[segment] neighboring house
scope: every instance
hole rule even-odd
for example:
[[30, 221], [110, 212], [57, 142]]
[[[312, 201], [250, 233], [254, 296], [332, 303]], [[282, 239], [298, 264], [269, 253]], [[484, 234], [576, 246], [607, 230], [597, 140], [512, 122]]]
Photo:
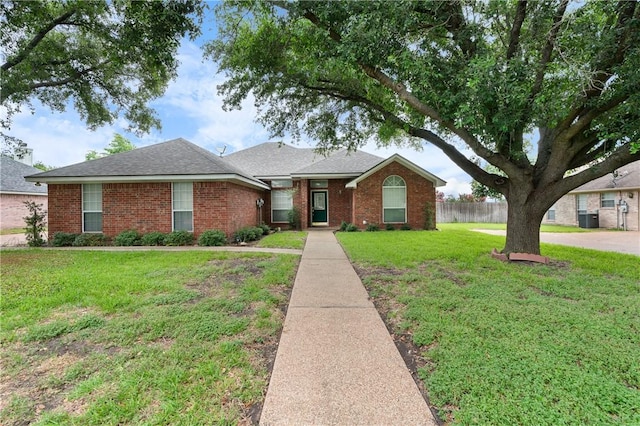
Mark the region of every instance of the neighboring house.
[[112, 237], [125, 230], [135, 229], [140, 232], [186, 230], [198, 235], [208, 229], [219, 229], [230, 235], [239, 228], [264, 222], [273, 227], [288, 227], [290, 210], [297, 208], [302, 228], [313, 226], [339, 226], [342, 221], [351, 222], [363, 228], [367, 223], [403, 225], [408, 224], [413, 228], [424, 228], [426, 211], [435, 212], [435, 188], [446, 184], [442, 180], [398, 155], [385, 159], [362, 152], [338, 151], [326, 157], [317, 154], [311, 149], [302, 149], [278, 143], [266, 143], [234, 153], [222, 158], [183, 139], [170, 141], [29, 176], [30, 182], [47, 182], [49, 190], [49, 232], [100, 232]]
[[45, 211], [47, 207], [47, 189], [46, 185], [42, 185], [38, 186], [32, 182], [25, 181], [25, 176], [40, 172], [40, 170], [5, 156], [0, 156], [0, 229], [22, 228], [26, 226], [24, 219], [29, 213], [24, 203], [26, 201], [33, 201], [39, 204], [43, 204]]
[[587, 183], [577, 188], [561, 198], [547, 213], [543, 222], [592, 228], [618, 228], [635, 231], [640, 230], [640, 161], [635, 161], [611, 173]]

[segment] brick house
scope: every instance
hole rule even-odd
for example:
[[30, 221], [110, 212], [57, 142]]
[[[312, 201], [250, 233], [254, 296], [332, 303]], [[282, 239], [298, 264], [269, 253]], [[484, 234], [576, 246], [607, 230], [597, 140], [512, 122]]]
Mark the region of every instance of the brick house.
[[[585, 227], [612, 228], [620, 228], [632, 231], [640, 231], [640, 161], [636, 161], [618, 169], [613, 174], [609, 174], [582, 185], [561, 198], [547, 213], [542, 223]], [[594, 220], [597, 214], [597, 224]]]
[[32, 182], [25, 181], [25, 177], [41, 171], [31, 166], [5, 156], [0, 156], [0, 229], [22, 228], [26, 226], [23, 218], [29, 213], [24, 203], [26, 201], [33, 201], [44, 206], [45, 210], [47, 205], [47, 189], [46, 185], [37, 186]]
[[196, 237], [205, 230], [219, 229], [230, 235], [239, 228], [263, 222], [273, 227], [287, 228], [289, 211], [295, 208], [299, 211], [302, 229], [313, 226], [338, 227], [342, 221], [351, 222], [363, 228], [368, 223], [401, 225], [406, 224], [417, 230], [425, 227], [425, 211], [435, 212], [435, 188], [446, 183], [398, 154], [386, 159], [362, 152], [338, 151], [326, 157], [315, 153], [313, 149], [297, 148], [279, 143], [266, 143], [234, 153], [222, 158], [183, 139], [170, 141], [29, 176], [27, 181], [48, 183], [49, 193], [49, 233], [62, 232], [76, 233], [97, 232], [112, 237], [125, 230], [135, 229], [140, 232], [184, 230], [193, 232]]

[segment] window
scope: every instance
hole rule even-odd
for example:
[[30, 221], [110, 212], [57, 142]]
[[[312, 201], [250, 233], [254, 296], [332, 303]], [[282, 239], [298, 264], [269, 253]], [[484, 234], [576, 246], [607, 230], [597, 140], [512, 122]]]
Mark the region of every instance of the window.
[[98, 233], [102, 232], [102, 184], [82, 184], [82, 199], [83, 221], [83, 232], [90, 233]]
[[611, 192], [604, 192], [606, 193], [601, 193], [600, 202], [600, 207], [603, 208], [611, 208], [615, 207], [615, 193]]
[[328, 180], [311, 180], [311, 188], [327, 188], [328, 186]]
[[406, 186], [405, 182], [401, 177], [393, 175], [386, 178], [383, 184], [383, 223], [406, 223]]
[[275, 180], [271, 181], [271, 187], [274, 188], [290, 188], [294, 185], [293, 184], [291, 179], [282, 179], [278, 180]]
[[172, 199], [173, 221], [173, 230], [176, 231], [183, 230], [193, 232], [193, 184], [190, 182], [174, 182], [172, 186]]
[[288, 215], [289, 211], [293, 208], [293, 195], [292, 191], [286, 190], [277, 190], [271, 192], [271, 198], [272, 220], [273, 223], [277, 223], [288, 222]]
[[579, 194], [576, 201], [577, 205], [577, 210], [578, 214], [586, 214], [587, 212], [587, 195], [585, 194]]
[[547, 220], [550, 221], [555, 221], [556, 219], [556, 208], [555, 203], [547, 212]]

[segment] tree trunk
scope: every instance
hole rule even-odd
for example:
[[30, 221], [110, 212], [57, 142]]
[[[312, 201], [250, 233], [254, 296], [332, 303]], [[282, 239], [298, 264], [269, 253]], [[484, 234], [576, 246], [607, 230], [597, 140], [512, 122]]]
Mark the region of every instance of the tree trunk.
[[540, 254], [540, 226], [544, 215], [547, 209], [534, 202], [529, 199], [519, 202], [519, 199], [508, 200], [508, 211], [507, 224], [506, 243], [502, 252], [506, 254], [513, 253], [521, 253]]

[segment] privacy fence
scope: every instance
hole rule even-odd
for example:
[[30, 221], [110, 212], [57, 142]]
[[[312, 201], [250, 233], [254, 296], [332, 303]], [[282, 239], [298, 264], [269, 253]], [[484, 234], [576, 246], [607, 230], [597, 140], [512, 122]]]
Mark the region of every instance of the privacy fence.
[[507, 223], [507, 202], [495, 203], [490, 203], [478, 202], [472, 203], [450, 202], [436, 202], [436, 221], [440, 223], [449, 223], [454, 222], [467, 223], [471, 222], [488, 223]]

